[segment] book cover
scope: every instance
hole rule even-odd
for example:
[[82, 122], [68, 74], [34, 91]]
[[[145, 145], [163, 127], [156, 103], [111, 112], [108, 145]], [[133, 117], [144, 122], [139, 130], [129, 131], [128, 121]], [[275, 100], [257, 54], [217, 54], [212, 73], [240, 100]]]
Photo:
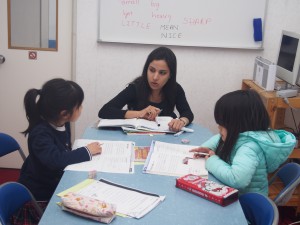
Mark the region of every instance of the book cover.
[[224, 185], [218, 183], [207, 179], [197, 175], [189, 174], [187, 175], [186, 175], [176, 179], [176, 187], [192, 193], [196, 195], [223, 206], [229, 205], [230, 204], [237, 200], [238, 200], [238, 190], [234, 188]]
[[135, 146], [134, 148], [135, 156], [135, 160], [133, 161], [138, 162], [145, 162], [147, 158], [148, 154], [150, 150], [150, 146]]

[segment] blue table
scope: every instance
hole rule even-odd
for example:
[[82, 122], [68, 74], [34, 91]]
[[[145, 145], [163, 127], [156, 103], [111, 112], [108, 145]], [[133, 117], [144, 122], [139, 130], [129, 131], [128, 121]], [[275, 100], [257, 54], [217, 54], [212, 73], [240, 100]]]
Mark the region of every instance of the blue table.
[[[140, 219], [116, 217], [111, 224], [116, 225], [120, 224], [125, 225], [169, 225], [197, 225], [201, 224], [206, 225], [242, 225], [247, 223], [240, 205], [238, 201], [230, 205], [223, 207], [175, 187], [175, 177], [146, 174], [142, 174], [142, 166], [140, 165], [135, 167], [135, 174], [129, 174], [97, 173], [97, 179], [103, 178], [117, 183], [157, 194], [166, 196], [166, 199], [153, 210]], [[199, 145], [213, 135], [210, 131], [198, 125], [193, 124], [188, 126], [196, 131], [193, 133], [185, 133], [178, 137], [174, 137], [172, 134], [151, 136], [147, 135], [126, 135], [120, 130], [102, 130], [92, 127], [86, 128], [83, 138], [87, 139], [112, 140], [135, 141], [137, 146], [149, 146], [152, 140], [156, 140], [174, 143], [181, 143], [181, 139], [190, 139], [190, 145]], [[97, 224], [97, 222], [76, 216], [63, 211], [55, 204], [61, 200], [56, 194], [80, 182], [88, 177], [88, 172], [66, 171], [63, 176], [39, 224], [44, 225], [63, 224], [61, 225]], [[213, 176], [209, 175], [209, 179], [216, 180]]]

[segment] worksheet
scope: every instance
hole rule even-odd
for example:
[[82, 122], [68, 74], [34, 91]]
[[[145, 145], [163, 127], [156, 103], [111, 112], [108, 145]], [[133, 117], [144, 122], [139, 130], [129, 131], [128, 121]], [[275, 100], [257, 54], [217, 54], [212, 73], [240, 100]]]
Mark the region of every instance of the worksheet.
[[65, 168], [65, 170], [84, 171], [92, 171], [94, 170], [103, 172], [120, 173], [134, 173], [134, 149], [135, 143], [128, 141], [108, 141], [100, 140], [82, 139], [78, 139], [74, 141], [73, 149], [81, 147], [93, 142], [100, 142], [102, 149], [102, 153], [98, 155], [93, 156], [91, 161], [84, 162], [70, 165]]
[[188, 152], [192, 149], [200, 146], [195, 146], [180, 144], [173, 144], [164, 142], [156, 141], [152, 141], [149, 153], [142, 172], [147, 173], [174, 176], [182, 176], [188, 174], [192, 174], [196, 175], [207, 176], [208, 172], [205, 167], [205, 158], [196, 158], [198, 159], [193, 158], [194, 152]]
[[142, 217], [153, 209], [161, 202], [165, 199], [165, 196], [160, 196], [156, 194], [146, 192], [117, 184], [103, 179], [97, 180], [88, 179], [58, 194], [58, 196], [62, 196], [70, 192], [72, 192], [107, 202], [116, 205], [117, 214], [123, 216], [127, 216], [136, 218], [140, 218]]

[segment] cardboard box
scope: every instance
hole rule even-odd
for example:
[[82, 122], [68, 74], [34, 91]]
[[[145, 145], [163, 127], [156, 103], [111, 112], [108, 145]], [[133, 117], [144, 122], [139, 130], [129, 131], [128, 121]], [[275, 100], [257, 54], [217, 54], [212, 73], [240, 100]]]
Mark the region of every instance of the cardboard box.
[[228, 186], [220, 184], [197, 175], [189, 174], [182, 177], [176, 179], [176, 187], [192, 193], [196, 195], [223, 206], [229, 205], [230, 204], [237, 200], [238, 200], [238, 190]]

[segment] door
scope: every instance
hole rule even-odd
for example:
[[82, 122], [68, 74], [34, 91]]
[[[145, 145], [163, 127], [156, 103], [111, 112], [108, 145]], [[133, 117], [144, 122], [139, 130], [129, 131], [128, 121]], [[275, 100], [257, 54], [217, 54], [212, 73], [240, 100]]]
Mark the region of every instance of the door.
[[[47, 80], [58, 77], [66, 79], [71, 79], [72, 37], [72, 0], [58, 1], [58, 51], [29, 50], [15, 49], [8, 49], [8, 41], [7, 0], [0, 0], [0, 62], [2, 55], [5, 59], [5, 63], [0, 63], [0, 131], [8, 134], [14, 137], [22, 147], [26, 155], [28, 154], [27, 143], [27, 139], [20, 133], [25, 130], [28, 125], [23, 105], [23, 99], [27, 90], [31, 88], [40, 88]], [[0, 168], [20, 168], [22, 165], [22, 160], [18, 153], [13, 153], [0, 158]], [[36, 55], [36, 59], [30, 59], [29, 55], [32, 51]]]

